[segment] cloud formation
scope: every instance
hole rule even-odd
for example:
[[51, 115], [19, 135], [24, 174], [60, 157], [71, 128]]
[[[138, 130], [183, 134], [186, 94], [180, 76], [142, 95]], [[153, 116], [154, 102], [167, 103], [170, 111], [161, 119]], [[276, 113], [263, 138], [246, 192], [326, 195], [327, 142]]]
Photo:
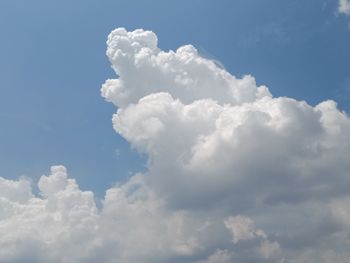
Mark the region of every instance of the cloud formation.
[[350, 15], [350, 2], [347, 0], [339, 0], [339, 5], [338, 9], [340, 13], [348, 15]]
[[350, 242], [349, 176], [350, 120], [344, 112], [338, 111], [335, 101], [325, 101], [315, 106], [286, 97], [274, 98], [266, 86], [258, 86], [252, 76], [237, 78], [212, 61], [202, 57], [192, 45], [186, 45], [174, 51], [164, 51], [158, 48], [157, 37], [153, 32], [139, 29], [131, 32], [119, 27], [108, 36], [107, 55], [118, 78], [107, 80], [101, 90], [102, 95], [119, 109], [113, 117], [113, 128], [136, 149], [148, 157], [147, 172], [133, 175], [127, 182], [108, 189], [100, 207], [96, 206], [94, 193], [80, 190], [75, 180], [69, 178], [64, 166], [53, 166], [49, 176], [42, 176], [38, 183], [40, 196], [33, 195], [29, 182], [24, 179], [13, 181], [0, 178], [0, 262], [117, 262], [140, 263], [222, 263], [243, 262], [310, 263], [346, 262], [350, 256], [348, 249]]

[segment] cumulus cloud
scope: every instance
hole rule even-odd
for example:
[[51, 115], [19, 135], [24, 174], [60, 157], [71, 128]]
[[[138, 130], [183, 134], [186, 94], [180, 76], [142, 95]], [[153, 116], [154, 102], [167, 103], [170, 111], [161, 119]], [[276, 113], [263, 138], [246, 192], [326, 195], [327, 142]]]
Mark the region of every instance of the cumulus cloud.
[[94, 193], [80, 190], [76, 180], [70, 179], [64, 166], [52, 166], [50, 175], [41, 177], [38, 183], [39, 195], [32, 194], [30, 183], [24, 179], [13, 181], [0, 178], [0, 262], [94, 262], [165, 263], [186, 262], [190, 263], [269, 262], [288, 263], [345, 262], [349, 258], [350, 212], [348, 208], [350, 179], [349, 175], [350, 121], [346, 114], [338, 110], [335, 101], [325, 101], [315, 106], [286, 97], [274, 98], [266, 86], [258, 85], [252, 76], [235, 77], [211, 60], [202, 57], [193, 46], [187, 45], [172, 51], [164, 51], [158, 48], [158, 37], [152, 32], [139, 29], [131, 32], [119, 28], [110, 33], [107, 43], [107, 55], [118, 78], [107, 80], [101, 90], [102, 96], [117, 106], [117, 111], [112, 120], [114, 129], [138, 151], [148, 156], [147, 172], [133, 175], [127, 182], [108, 189], [100, 207], [96, 206]]
[[343, 14], [350, 15], [350, 2], [347, 0], [339, 0], [339, 4], [338, 11]]
[[[143, 175], [135, 175], [125, 184], [108, 189], [101, 210], [97, 209], [92, 191], [81, 191], [75, 181], [69, 178], [63, 166], [53, 166], [49, 176], [42, 176], [38, 184], [42, 196], [27, 195], [25, 199], [14, 199], [6, 195], [6, 191], [0, 193], [0, 216], [1, 220], [0, 229], [0, 262], [176, 262], [189, 261], [196, 262], [201, 258], [205, 261], [220, 257], [222, 262], [232, 255], [233, 251], [218, 254], [217, 245], [230, 246], [230, 240], [222, 217], [215, 215], [196, 213], [191, 211], [170, 209], [162, 198], [156, 195], [146, 183]], [[1, 185], [2, 189], [21, 183], [27, 185], [21, 181], [2, 180]]]
[[120, 77], [116, 79], [107, 80], [102, 89], [102, 94], [107, 100], [112, 102], [119, 107], [125, 107], [132, 103], [136, 103], [142, 98], [153, 93], [158, 93], [164, 91], [169, 92], [175, 99], [179, 99], [185, 103], [190, 103], [200, 99], [212, 99], [222, 103], [239, 104], [245, 102], [250, 102], [265, 96], [270, 96], [268, 89], [264, 86], [256, 87], [254, 78], [247, 76], [242, 79], [238, 79], [233, 76], [223, 69], [218, 67], [216, 63], [212, 61], [201, 57], [193, 46], [189, 45], [183, 46], [174, 51], [164, 52], [157, 47], [157, 36], [151, 31], [136, 30], [132, 32], [128, 32], [123, 28], [118, 28], [109, 35], [107, 43], [108, 47], [107, 51], [107, 55], [114, 69]]

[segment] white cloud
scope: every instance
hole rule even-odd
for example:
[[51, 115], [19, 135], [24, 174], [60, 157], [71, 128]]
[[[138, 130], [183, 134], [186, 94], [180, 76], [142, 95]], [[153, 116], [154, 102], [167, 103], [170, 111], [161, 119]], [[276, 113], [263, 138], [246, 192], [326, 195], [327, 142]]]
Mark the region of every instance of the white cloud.
[[347, 0], [339, 0], [339, 5], [338, 9], [340, 13], [348, 15], [350, 15], [350, 2]]
[[233, 237], [233, 243], [237, 243], [242, 240], [248, 240], [256, 238], [259, 238], [266, 239], [266, 234], [261, 230], [256, 228], [253, 221], [249, 218], [241, 216], [238, 216], [234, 217], [230, 217], [224, 221], [226, 228], [227, 228], [232, 231]]
[[27, 180], [23, 178], [18, 181], [13, 181], [7, 180], [1, 177], [0, 178], [0, 198], [6, 199], [11, 201], [24, 202], [33, 196], [31, 192], [30, 182]]
[[217, 101], [221, 103], [239, 103], [253, 101], [257, 98], [270, 95], [266, 87], [256, 87], [254, 78], [247, 76], [242, 79], [237, 79], [212, 61], [201, 57], [193, 46], [189, 45], [183, 46], [174, 51], [164, 52], [157, 47], [157, 36], [151, 31], [136, 30], [132, 32], [128, 32], [122, 28], [118, 28], [109, 35], [107, 43], [108, 47], [107, 54], [114, 70], [119, 75], [119, 79], [107, 80], [102, 89], [102, 94], [108, 101], [112, 101], [117, 107], [124, 107], [132, 103], [137, 103], [139, 99], [152, 93], [165, 92], [169, 92], [175, 99], [179, 99], [185, 103], [190, 103], [196, 100], [209, 98]]
[[342, 262], [349, 257], [349, 212], [347, 208], [349, 178], [350, 120], [346, 114], [338, 110], [335, 101], [326, 101], [314, 106], [289, 98], [274, 98], [265, 86], [257, 86], [253, 77], [236, 78], [213, 62], [200, 56], [194, 47], [187, 45], [175, 51], [163, 51], [158, 48], [156, 35], [150, 31], [117, 29], [109, 35], [107, 54], [119, 78], [105, 81], [101, 94], [119, 108], [113, 118], [113, 126], [134, 148], [148, 156], [147, 173], [134, 175], [126, 183], [107, 189], [101, 208], [97, 208], [93, 192], [80, 190], [76, 181], [69, 178], [63, 165], [52, 167], [50, 176], [41, 176], [38, 185], [40, 192], [39, 196], [33, 195], [29, 182], [24, 179], [13, 181], [0, 178], [0, 262], [48, 262], [77, 263], [94, 262], [163, 263], [185, 262], [192, 263], [264, 262], [311, 262]]
[[[81, 191], [75, 181], [68, 178], [64, 167], [60, 166], [51, 167], [51, 175], [40, 177], [39, 188], [44, 193], [42, 198], [32, 195], [24, 201], [14, 200], [3, 196], [0, 200], [0, 256], [1, 262], [97, 262], [172, 262], [178, 262], [185, 259], [194, 261], [200, 258], [206, 259], [208, 253], [216, 249], [217, 243], [229, 244], [230, 240], [222, 233], [227, 232], [223, 220], [220, 216], [193, 212], [184, 210], [175, 210], [169, 209], [163, 199], [155, 195], [146, 183], [143, 175], [135, 175], [125, 184], [107, 190], [102, 209], [97, 209], [92, 192]], [[15, 184], [20, 182], [6, 180], [7, 184]], [[208, 260], [218, 257], [217, 252]], [[220, 253], [220, 257], [223, 261], [226, 257]], [[229, 250], [229, 254], [235, 253]]]
[[[65, 169], [62, 167], [53, 167], [51, 177], [41, 177], [39, 186], [44, 193], [45, 198], [34, 197], [34, 195], [29, 195], [27, 199], [19, 201], [0, 194], [0, 216], [1, 220], [0, 227], [0, 256], [1, 262], [78, 262], [83, 259], [83, 255], [88, 252], [93, 245], [91, 238], [96, 230], [97, 210], [94, 201], [92, 192], [81, 192], [76, 184], [66, 184], [64, 187], [61, 180], [56, 179], [66, 179]], [[11, 181], [12, 184], [19, 183]], [[77, 254], [77, 250], [82, 251]]]

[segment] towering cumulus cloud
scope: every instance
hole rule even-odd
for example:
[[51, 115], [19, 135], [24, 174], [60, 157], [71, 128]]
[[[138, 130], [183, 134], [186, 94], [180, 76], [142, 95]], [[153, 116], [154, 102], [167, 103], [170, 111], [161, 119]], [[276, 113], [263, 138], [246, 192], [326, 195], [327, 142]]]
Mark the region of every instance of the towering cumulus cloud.
[[212, 61], [202, 57], [192, 45], [183, 46], [175, 51], [164, 52], [158, 48], [156, 35], [152, 31], [136, 30], [132, 32], [119, 28], [109, 34], [107, 55], [118, 78], [107, 80], [101, 90], [102, 96], [119, 108], [113, 118], [114, 129], [140, 152], [148, 156], [147, 172], [134, 175], [125, 183], [107, 190], [101, 208], [96, 207], [93, 193], [80, 190], [74, 179], [70, 179], [64, 166], [53, 166], [49, 176], [42, 176], [38, 184], [40, 196], [33, 195], [30, 183], [25, 180], [11, 181], [0, 178], [0, 262], [41, 262], [78, 263], [82, 262], [169, 263], [305, 263], [346, 263], [350, 257], [350, 189], [350, 120], [345, 113], [338, 110], [335, 101], [325, 101], [314, 107], [305, 102], [284, 97], [274, 98], [266, 86], [257, 86], [253, 76], [236, 78]]

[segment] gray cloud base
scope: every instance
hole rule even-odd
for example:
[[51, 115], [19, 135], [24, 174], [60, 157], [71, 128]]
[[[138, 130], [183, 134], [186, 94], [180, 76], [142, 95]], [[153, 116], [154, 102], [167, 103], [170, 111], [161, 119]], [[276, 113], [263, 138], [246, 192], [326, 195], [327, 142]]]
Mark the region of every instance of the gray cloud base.
[[42, 176], [38, 184], [41, 195], [35, 197], [27, 180], [10, 181], [0, 177], [0, 262], [93, 262], [164, 263], [181, 262], [196, 263], [269, 262], [283, 263], [322, 262], [346, 263], [349, 257], [350, 211], [349, 175], [350, 121], [346, 114], [338, 110], [335, 101], [325, 101], [314, 107], [290, 98], [274, 98], [266, 86], [257, 86], [253, 76], [236, 78], [212, 61], [201, 57], [192, 45], [184, 46], [175, 51], [164, 52], [158, 48], [156, 35], [152, 31], [136, 30], [131, 33], [120, 27], [109, 34], [107, 55], [119, 78], [107, 80], [101, 90], [102, 95], [119, 109], [113, 117], [113, 126], [135, 149], [148, 156], [147, 173], [133, 175], [126, 183], [107, 189], [101, 208], [97, 208], [92, 192], [80, 190], [74, 179], [70, 179], [64, 166], [52, 166], [50, 176]]

